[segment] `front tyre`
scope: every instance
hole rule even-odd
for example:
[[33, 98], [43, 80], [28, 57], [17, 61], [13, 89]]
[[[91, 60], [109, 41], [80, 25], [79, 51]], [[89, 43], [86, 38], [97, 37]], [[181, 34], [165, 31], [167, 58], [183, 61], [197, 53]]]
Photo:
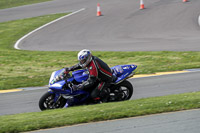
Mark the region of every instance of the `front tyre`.
[[40, 98], [39, 103], [39, 107], [42, 111], [45, 110], [50, 109], [63, 108], [66, 102], [66, 100], [64, 98], [60, 97], [56, 102], [54, 101], [55, 97], [55, 94], [48, 92], [47, 92]]
[[118, 93], [115, 93], [115, 95], [117, 95], [116, 101], [121, 101], [128, 100], [132, 97], [133, 93], [133, 86], [132, 85], [129, 81], [125, 80], [116, 86], [118, 87], [114, 90]]

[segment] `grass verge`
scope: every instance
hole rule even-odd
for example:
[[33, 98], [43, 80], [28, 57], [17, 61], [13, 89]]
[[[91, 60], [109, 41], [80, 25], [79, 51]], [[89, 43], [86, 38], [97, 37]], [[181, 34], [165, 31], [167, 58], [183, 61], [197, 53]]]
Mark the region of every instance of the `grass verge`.
[[25, 5], [37, 3], [49, 1], [52, 1], [50, 0], [0, 0], [0, 9], [2, 9], [14, 7]]
[[52, 110], [40, 112], [11, 115], [0, 116], [0, 133], [21, 132], [41, 129], [57, 127], [69, 125], [74, 125], [74, 124], [91, 122], [107, 120], [139, 116], [166, 112], [177, 111], [183, 110], [190, 109], [200, 108], [200, 92], [195, 92], [191, 93], [187, 93], [183, 94], [166, 96], [150, 98], [141, 99], [122, 102], [108, 103], [93, 105], [73, 107], [66, 109], [62, 109]]
[[[0, 86], [0, 90], [7, 89], [12, 89], [21, 87], [36, 86], [40, 86], [47, 85], [50, 76], [53, 71], [60, 69], [64, 67], [73, 65], [78, 62], [76, 57], [78, 52], [74, 51], [70, 52], [45, 52], [17, 50], [16, 51], [13, 47], [16, 41], [23, 36], [38, 27], [66, 14], [56, 14], [54, 15], [49, 15], [26, 19], [6, 22], [0, 23]], [[137, 72], [136, 74], [148, 74], [157, 72], [172, 71], [194, 68], [200, 68], [200, 52], [170, 52], [168, 51], [154, 52], [97, 52], [93, 51], [94, 55], [99, 57], [106, 62], [111, 66], [122, 64], [134, 64], [138, 65]]]

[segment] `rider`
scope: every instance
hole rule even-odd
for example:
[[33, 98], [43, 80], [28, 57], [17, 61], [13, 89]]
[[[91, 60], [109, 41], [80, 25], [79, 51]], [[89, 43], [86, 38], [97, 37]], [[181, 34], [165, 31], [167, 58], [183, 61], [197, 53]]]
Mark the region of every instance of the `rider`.
[[106, 90], [107, 86], [108, 88], [112, 80], [112, 73], [110, 68], [107, 64], [97, 57], [92, 55], [90, 50], [84, 49], [78, 53], [78, 57], [79, 63], [69, 68], [67, 68], [65, 69], [65, 73], [69, 73], [67, 72], [72, 71], [79, 69], [83, 69], [87, 68], [89, 72], [89, 77], [87, 80], [82, 83], [78, 85], [75, 85], [72, 87], [74, 91], [76, 90], [80, 90], [91, 87], [96, 83], [98, 83], [95, 89], [93, 91], [92, 89], [91, 98], [95, 101], [99, 101], [104, 95], [108, 94]]

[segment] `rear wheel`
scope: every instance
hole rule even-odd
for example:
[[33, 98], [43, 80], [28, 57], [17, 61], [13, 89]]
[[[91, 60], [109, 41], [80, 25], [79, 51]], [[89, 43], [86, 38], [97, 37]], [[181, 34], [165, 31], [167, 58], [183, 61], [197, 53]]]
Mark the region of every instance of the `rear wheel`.
[[58, 101], [55, 102], [54, 100], [55, 96], [56, 95], [49, 92], [47, 92], [40, 98], [39, 103], [39, 108], [42, 110], [50, 109], [63, 108], [66, 102], [67, 101], [63, 98], [61, 96], [58, 100]]
[[117, 85], [114, 90], [115, 100], [116, 101], [121, 101], [128, 100], [132, 97], [133, 93], [133, 87], [131, 83], [129, 81], [125, 80], [124, 81]]

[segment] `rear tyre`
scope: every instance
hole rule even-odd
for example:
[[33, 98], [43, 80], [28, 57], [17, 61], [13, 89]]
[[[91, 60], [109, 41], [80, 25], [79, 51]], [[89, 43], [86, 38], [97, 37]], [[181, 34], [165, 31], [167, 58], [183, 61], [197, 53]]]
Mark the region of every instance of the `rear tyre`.
[[47, 92], [40, 98], [39, 103], [39, 107], [42, 111], [45, 110], [50, 109], [63, 108], [66, 102], [67, 101], [63, 98], [62, 97], [58, 99], [58, 100], [55, 104], [54, 97], [55, 99], [55, 94], [49, 93], [51, 92]]
[[133, 87], [131, 83], [129, 81], [125, 80], [124, 81], [117, 85], [115, 90], [114, 91], [116, 97], [115, 101], [123, 101], [128, 100], [132, 97], [133, 93]]

